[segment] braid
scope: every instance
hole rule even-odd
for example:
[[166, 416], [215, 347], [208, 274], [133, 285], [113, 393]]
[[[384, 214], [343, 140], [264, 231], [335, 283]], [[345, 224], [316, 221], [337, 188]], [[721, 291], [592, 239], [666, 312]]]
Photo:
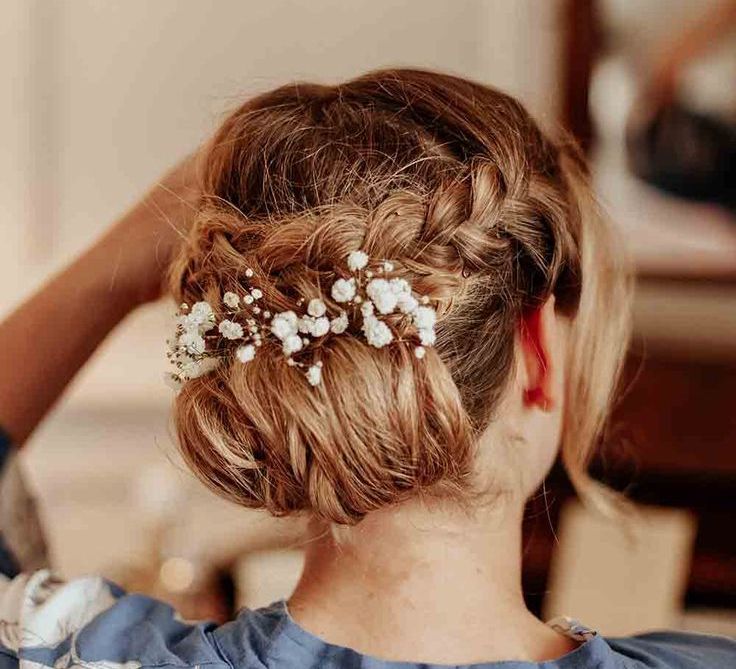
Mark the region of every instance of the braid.
[[266, 302], [282, 312], [318, 295], [337, 278], [348, 254], [358, 249], [396, 264], [396, 273], [437, 305], [436, 341], [421, 363], [401, 347], [369, 350], [359, 337], [326, 338], [323, 345], [330, 360], [318, 392], [296, 382], [280, 351], [266, 352], [247, 365], [222, 365], [211, 375], [188, 382], [177, 399], [176, 420], [182, 451], [193, 470], [213, 489], [237, 503], [281, 515], [306, 510], [336, 523], [355, 523], [366, 514], [420, 494], [440, 494], [466, 501], [474, 488], [474, 454], [478, 435], [489, 425], [512, 376], [521, 314], [554, 296], [556, 306], [572, 319], [574, 359], [570, 364], [564, 405], [563, 458], [579, 491], [589, 488], [585, 467], [604, 422], [627, 337], [627, 291], [608, 242], [608, 227], [593, 203], [580, 165], [567, 147], [546, 137], [518, 102], [498, 91], [448, 75], [402, 70], [373, 73], [338, 86], [289, 85], [248, 102], [229, 117], [211, 141], [205, 161], [202, 204], [189, 241], [170, 273], [174, 297], [191, 303], [238, 290], [247, 267], [257, 271]]

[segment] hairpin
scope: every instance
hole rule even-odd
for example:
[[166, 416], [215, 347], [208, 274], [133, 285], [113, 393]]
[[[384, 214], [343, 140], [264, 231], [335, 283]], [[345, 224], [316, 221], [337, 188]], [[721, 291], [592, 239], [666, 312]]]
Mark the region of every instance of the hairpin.
[[[351, 322], [360, 319], [360, 330], [369, 345], [380, 348], [405, 339], [396, 337], [394, 330], [380, 317], [401, 313], [415, 329], [414, 354], [420, 360], [435, 341], [436, 313], [427, 296], [416, 296], [407, 279], [391, 276], [396, 267], [392, 261], [382, 260], [371, 270], [369, 256], [361, 250], [351, 252], [347, 257], [347, 267], [351, 276], [336, 279], [330, 289], [330, 298], [340, 306], [337, 313], [329, 314], [328, 306], [319, 295], [310, 299], [303, 314], [290, 310], [273, 313], [263, 305], [263, 292], [256, 286], [252, 286], [254, 273], [249, 267], [245, 272], [247, 282], [240, 293], [229, 291], [224, 293], [220, 310], [225, 316], [218, 323], [213, 306], [206, 301], [180, 305], [177, 313], [174, 337], [167, 341], [169, 348], [167, 356], [176, 371], [165, 374], [167, 383], [177, 390], [188, 380], [197, 378], [215, 369], [222, 360], [231, 357], [241, 364], [249, 364], [268, 337], [280, 343], [287, 365], [302, 369], [310, 386], [321, 384], [323, 361], [318, 359], [303, 360], [312, 343], [323, 338], [342, 335], [347, 332]], [[303, 299], [296, 304], [300, 307], [305, 303]]]

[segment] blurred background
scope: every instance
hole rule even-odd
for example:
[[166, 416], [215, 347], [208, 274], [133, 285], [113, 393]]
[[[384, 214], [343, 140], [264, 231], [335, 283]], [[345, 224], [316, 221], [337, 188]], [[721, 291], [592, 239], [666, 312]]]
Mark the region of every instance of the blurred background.
[[[563, 475], [557, 469], [530, 507], [526, 531], [524, 585], [530, 608], [544, 616], [570, 614], [610, 635], [668, 626], [736, 635], [736, 237], [734, 167], [736, 155], [736, 2], [725, 0], [325, 0], [218, 1], [170, 0], [4, 0], [0, 37], [0, 147], [0, 312], [5, 313], [95, 237], [167, 168], [207, 137], [227, 109], [253, 94], [294, 79], [337, 81], [375, 67], [401, 65], [435, 68], [477, 79], [519, 96], [545, 128], [570, 130], [590, 157], [599, 197], [621, 230], [636, 267], [635, 338], [627, 368], [626, 391], [615, 412], [611, 436], [593, 467], [598, 477], [627, 492], [643, 511], [631, 535], [575, 505]], [[109, 339], [23, 453], [30, 486], [37, 496], [54, 566], [67, 577], [98, 571], [130, 588], [170, 599], [189, 617], [225, 617], [241, 605], [257, 606], [287, 594], [300, 569], [300, 521], [279, 521], [220, 502], [194, 482], [178, 462], [168, 427], [169, 392], [161, 381], [171, 305], [161, 304], [137, 312]]]

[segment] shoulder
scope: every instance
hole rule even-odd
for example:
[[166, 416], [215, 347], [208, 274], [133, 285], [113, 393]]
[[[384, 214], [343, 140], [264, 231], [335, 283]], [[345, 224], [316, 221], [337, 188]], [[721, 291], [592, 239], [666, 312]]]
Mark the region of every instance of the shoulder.
[[214, 624], [185, 622], [166, 604], [141, 595], [127, 594], [110, 582], [98, 577], [83, 578], [65, 582], [54, 577], [50, 572], [45, 570], [29, 574], [22, 574], [12, 579], [0, 578], [0, 669], [16, 667], [20, 659], [28, 667], [64, 669], [81, 666], [91, 669], [142, 669], [146, 667], [199, 667], [203, 669], [232, 669], [218, 650], [212, 635]]
[[624, 658], [631, 660], [631, 664], [623, 664], [624, 667], [667, 669], [717, 669], [736, 666], [736, 640], [718, 636], [692, 633], [662, 631], [621, 638], [606, 638], [608, 645], [617, 653]]

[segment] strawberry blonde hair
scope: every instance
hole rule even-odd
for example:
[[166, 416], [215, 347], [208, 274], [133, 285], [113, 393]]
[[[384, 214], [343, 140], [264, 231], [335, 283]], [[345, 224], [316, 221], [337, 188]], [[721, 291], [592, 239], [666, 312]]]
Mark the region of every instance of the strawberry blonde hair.
[[396, 272], [437, 305], [436, 345], [419, 361], [410, 346], [393, 345], [376, 350], [358, 336], [326, 337], [319, 341], [325, 361], [321, 386], [313, 387], [285, 361], [279, 345], [266, 341], [254, 360], [246, 365], [231, 360], [206, 376], [188, 381], [175, 401], [175, 420], [181, 451], [192, 470], [213, 490], [242, 506], [264, 508], [277, 516], [305, 510], [336, 524], [353, 524], [371, 512], [427, 492], [461, 497], [472, 492], [475, 448], [479, 434], [490, 424], [512, 373], [516, 335], [522, 315], [554, 295], [557, 310], [571, 319], [571, 348], [566, 379], [561, 456], [572, 481], [583, 496], [591, 496], [596, 486], [586, 474], [590, 456], [602, 431], [628, 339], [628, 281], [611, 241], [609, 226], [594, 204], [583, 165], [569, 145], [546, 136], [516, 100], [494, 89], [453, 76], [424, 71], [386, 69], [334, 86], [294, 83], [255, 98], [233, 111], [213, 137], [203, 157], [202, 196], [193, 230], [170, 274], [177, 301], [221, 303], [224, 291], [241, 291], [249, 267], [271, 311], [294, 309], [298, 300], [320, 296], [329, 303], [328, 287], [343, 274], [347, 253], [362, 248], [372, 257], [395, 260]]

